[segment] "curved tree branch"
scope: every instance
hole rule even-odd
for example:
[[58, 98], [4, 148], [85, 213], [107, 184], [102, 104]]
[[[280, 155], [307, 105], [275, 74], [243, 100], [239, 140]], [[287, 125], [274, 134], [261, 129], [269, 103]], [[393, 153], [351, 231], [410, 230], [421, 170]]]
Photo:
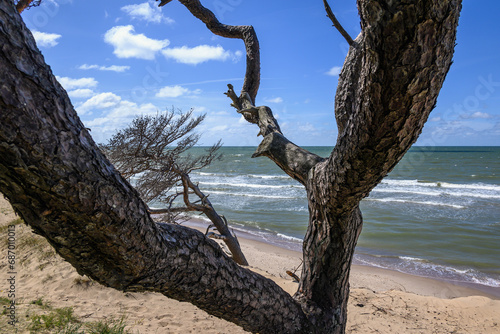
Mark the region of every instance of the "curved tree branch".
[[[179, 0], [193, 15], [204, 23], [211, 32], [222, 37], [243, 39], [246, 49], [246, 61], [247, 67], [242, 90], [242, 94], [248, 93], [250, 97], [250, 102], [254, 105], [260, 83], [260, 52], [258, 39], [253, 27], [244, 25], [238, 26], [225, 25], [219, 22], [215, 15], [201, 4], [199, 0]], [[159, 6], [163, 6], [167, 4], [171, 1], [163, 1], [160, 2]]]
[[[260, 54], [257, 36], [252, 26], [232, 26], [221, 24], [210, 10], [201, 5], [200, 0], [179, 0], [195, 17], [204, 22], [210, 31], [222, 37], [242, 39], [245, 43], [247, 55], [246, 59], [247, 67], [244, 83], [240, 96], [236, 94], [232, 85], [228, 85], [228, 90], [225, 94], [233, 101], [232, 106], [249, 122], [258, 125], [260, 130], [258, 135], [262, 135], [264, 138], [253, 157], [266, 156], [271, 159], [290, 176], [303, 184], [306, 182], [310, 168], [324, 159], [296, 145], [283, 136], [280, 128], [270, 108], [266, 106], [255, 107], [255, 101], [260, 81]], [[286, 148], [287, 152], [283, 155], [282, 148]], [[161, 1], [160, 6], [169, 2]]]

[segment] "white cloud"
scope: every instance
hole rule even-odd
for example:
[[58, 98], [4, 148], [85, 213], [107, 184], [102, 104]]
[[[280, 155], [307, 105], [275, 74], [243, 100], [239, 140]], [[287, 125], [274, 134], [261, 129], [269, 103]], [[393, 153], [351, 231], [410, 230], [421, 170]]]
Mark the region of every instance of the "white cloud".
[[41, 47], [46, 47], [48, 48], [56, 46], [58, 43], [58, 39], [62, 37], [61, 35], [52, 33], [46, 33], [35, 30], [32, 31], [33, 36], [36, 41], [38, 46]]
[[149, 38], [142, 34], [134, 34], [134, 28], [131, 24], [126, 26], [116, 26], [107, 31], [104, 38], [105, 42], [115, 47], [113, 53], [119, 58], [136, 58], [148, 60], [153, 60], [157, 52], [158, 52], [170, 44], [169, 40], [158, 40]]
[[88, 119], [83, 119], [84, 124], [92, 130], [92, 136], [97, 142], [102, 143], [106, 142], [109, 138], [121, 128], [123, 128], [131, 123], [134, 117], [138, 115], [153, 115], [158, 112], [158, 108], [150, 103], [138, 105], [135, 102], [121, 100], [116, 106], [111, 108], [103, 115], [99, 117]]
[[73, 98], [87, 98], [93, 95], [95, 95], [94, 94], [93, 90], [84, 88], [82, 89], [76, 89], [68, 92], [68, 95]]
[[239, 61], [243, 55], [243, 52], [239, 50], [235, 52], [233, 53], [235, 54], [231, 53], [232, 57], [232, 61], [235, 63], [239, 62]]
[[84, 64], [80, 66], [79, 65], [79, 69], [86, 70], [94, 69], [98, 69], [101, 67], [97, 65], [92, 65]]
[[471, 114], [464, 114], [460, 115], [460, 118], [465, 119], [487, 119], [492, 118], [492, 115], [491, 115], [487, 113], [477, 111]]
[[161, 98], [165, 97], [170, 98], [174, 98], [189, 94], [198, 94], [202, 91], [198, 89], [194, 91], [192, 91], [184, 87], [177, 85], [174, 86], [167, 86], [160, 89], [156, 96]]
[[92, 110], [99, 109], [105, 109], [115, 107], [120, 103], [121, 97], [109, 92], [105, 93], [101, 93], [92, 97], [79, 106], [77, 109], [80, 114], [85, 114]]
[[76, 109], [80, 115], [90, 114], [94, 111], [103, 110], [107, 113], [107, 118], [111, 118], [115, 117], [122, 118], [128, 118], [140, 114], [151, 114], [157, 112], [158, 109], [154, 105], [150, 103], [138, 105], [137, 103], [122, 99], [120, 96], [110, 92], [105, 92], [93, 96], [81, 104]]
[[120, 66], [116, 65], [106, 66], [92, 65], [84, 64], [80, 66], [79, 69], [86, 70], [95, 69], [103, 71], [110, 71], [119, 72], [123, 72], [130, 69], [130, 66]]
[[176, 22], [170, 18], [166, 17], [162, 15], [160, 7], [156, 6], [154, 2], [148, 1], [150, 2], [145, 2], [140, 4], [130, 5], [125, 6], [120, 9], [125, 12], [134, 19], [142, 20], [153, 23], [159, 23], [163, 22], [169, 24]]
[[224, 61], [230, 58], [238, 57], [238, 53], [241, 57], [241, 52], [233, 54], [232, 52], [224, 50], [225, 49], [221, 46], [200, 45], [192, 48], [185, 46], [174, 48], [169, 48], [162, 51], [162, 54], [167, 58], [171, 58], [175, 60], [180, 63], [194, 65], [205, 62], [211, 60], [215, 60]]
[[328, 72], [324, 73], [331, 76], [337, 76], [341, 73], [342, 67], [336, 66], [332, 67]]
[[156, 106], [151, 103], [149, 103], [138, 105], [137, 103], [126, 100], [122, 100], [115, 106], [110, 110], [108, 117], [111, 118], [119, 118], [126, 119], [127, 122], [131, 122], [132, 118], [138, 115], [145, 115], [145, 114], [149, 115], [156, 114], [159, 110]]
[[282, 103], [283, 101], [284, 100], [280, 97], [275, 97], [277, 98], [271, 98], [265, 99], [265, 102], [274, 103]]
[[434, 117], [428, 120], [431, 122], [438, 122], [442, 120], [442, 118], [440, 117]]
[[83, 78], [75, 79], [67, 77], [62, 77], [56, 76], [56, 77], [59, 82], [66, 90], [70, 90], [78, 88], [89, 88], [96, 87], [98, 83], [94, 78]]

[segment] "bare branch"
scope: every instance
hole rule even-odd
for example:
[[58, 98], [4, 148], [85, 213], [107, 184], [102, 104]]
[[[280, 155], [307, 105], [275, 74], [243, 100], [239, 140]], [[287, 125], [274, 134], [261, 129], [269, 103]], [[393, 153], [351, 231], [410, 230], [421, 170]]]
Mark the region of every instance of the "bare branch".
[[346, 40], [350, 46], [354, 43], [353, 39], [350, 36], [345, 30], [340, 23], [336, 18], [331, 9], [327, 1], [328, 0], [323, 0], [324, 5], [328, 16], [332, 22], [334, 26], [341, 34]]
[[[246, 72], [242, 90], [242, 94], [246, 92], [249, 94], [252, 104], [254, 103], [257, 95], [260, 83], [260, 52], [258, 39], [253, 27], [248, 25], [233, 26], [220, 23], [213, 12], [203, 6], [199, 0], [179, 0], [193, 15], [204, 23], [211, 32], [222, 37], [231, 38], [237, 38], [243, 40], [245, 44], [247, 58], [246, 59]], [[158, 6], [163, 6], [171, 1], [162, 0]]]
[[[203, 194], [197, 185], [194, 184], [186, 173], [180, 173], [184, 190], [184, 201], [186, 206], [194, 208], [198, 211], [202, 212], [212, 221], [212, 225], [216, 227], [220, 234], [224, 238], [218, 238], [224, 240], [230, 251], [235, 261], [236, 262], [241, 265], [249, 265], [241, 250], [239, 243], [235, 235], [230, 232], [226, 218], [218, 214], [208, 199], [207, 195]], [[202, 201], [202, 205], [198, 205], [191, 203], [187, 194], [190, 188]], [[209, 232], [210, 226], [207, 229], [206, 235], [209, 236], [214, 232]]]
[[159, 214], [178, 213], [183, 213], [188, 212], [197, 211], [197, 210], [193, 208], [183, 207], [176, 207], [172, 208], [158, 209], [153, 209], [149, 208], [148, 212], [151, 214]]

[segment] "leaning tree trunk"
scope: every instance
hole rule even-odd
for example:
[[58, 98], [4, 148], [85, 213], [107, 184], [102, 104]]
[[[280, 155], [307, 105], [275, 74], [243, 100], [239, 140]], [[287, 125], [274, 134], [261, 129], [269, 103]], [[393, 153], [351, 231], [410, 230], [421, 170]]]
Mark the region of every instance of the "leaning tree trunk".
[[115, 169], [100, 151], [79, 119], [65, 91], [56, 80], [40, 53], [30, 32], [23, 23], [11, 0], [0, 0], [0, 190], [7, 198], [15, 210], [34, 231], [47, 239], [57, 252], [83, 275], [87, 275], [102, 284], [123, 291], [148, 291], [161, 293], [168, 297], [190, 302], [213, 315], [233, 322], [252, 332], [269, 333], [290, 332], [307, 332], [308, 321], [299, 304], [272, 281], [238, 265], [227, 256], [216, 243], [197, 231], [178, 225], [154, 223], [138, 194]]
[[392, 1], [358, 0], [363, 31], [352, 44], [339, 80], [335, 106], [339, 135], [336, 146], [328, 159], [323, 159], [293, 144], [284, 137], [269, 107], [254, 107], [259, 83], [258, 42], [252, 26], [235, 27], [223, 25], [196, 0], [179, 0], [214, 32], [226, 37], [244, 39], [247, 50], [247, 72], [241, 96], [237, 96], [232, 88], [227, 92], [237, 110], [249, 121], [258, 125], [263, 139], [254, 156], [267, 156], [293, 178], [305, 185], [309, 199], [310, 221], [304, 244], [304, 266], [299, 290], [293, 298], [271, 281], [239, 266], [225, 256], [217, 244], [195, 231], [179, 226], [153, 223], [137, 193], [116, 171], [101, 153], [77, 116], [66, 93], [54, 78], [10, 0], [0, 1], [0, 189], [25, 221], [50, 242], [58, 252], [82, 274], [86, 274], [103, 284], [124, 291], [154, 291], [179, 300], [188, 301], [214, 315], [236, 323], [253, 332], [266, 333], [341, 333], [345, 331], [349, 272], [355, 245], [363, 224], [358, 204], [396, 164], [416, 139], [433, 107], [451, 62], [461, 0], [424, 1]]

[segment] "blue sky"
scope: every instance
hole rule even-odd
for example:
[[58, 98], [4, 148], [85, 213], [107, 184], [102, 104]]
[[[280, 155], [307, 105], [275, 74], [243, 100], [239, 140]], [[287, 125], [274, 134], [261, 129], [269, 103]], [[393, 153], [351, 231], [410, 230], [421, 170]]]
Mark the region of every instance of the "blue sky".
[[[224, 93], [231, 82], [239, 92], [245, 69], [244, 42], [216, 37], [175, 0], [159, 10], [154, 1], [45, 0], [44, 5], [26, 11], [22, 14], [48, 64], [68, 92], [79, 115], [97, 142], [104, 142], [118, 129], [127, 125], [135, 115], [151, 114], [174, 107], [186, 111], [194, 107], [195, 113], [207, 113], [206, 121], [198, 128], [202, 135], [199, 144], [210, 145], [222, 138], [224, 145], [255, 146], [260, 142], [256, 126], [248, 124], [233, 109]], [[326, 16], [321, 0], [307, 1], [210, 0], [201, 2], [216, 14], [221, 22], [228, 24], [252, 24], [259, 35], [261, 51], [261, 84], [256, 104], [271, 106], [286, 136], [299, 145], [334, 145], [337, 137], [333, 105], [338, 76], [347, 52], [347, 45]], [[497, 23], [500, 4], [497, 0], [464, 0], [454, 61], [438, 100], [437, 107], [431, 114], [417, 145], [500, 145], [500, 29]], [[353, 38], [360, 32], [356, 1], [331, 1], [333, 12]]]

